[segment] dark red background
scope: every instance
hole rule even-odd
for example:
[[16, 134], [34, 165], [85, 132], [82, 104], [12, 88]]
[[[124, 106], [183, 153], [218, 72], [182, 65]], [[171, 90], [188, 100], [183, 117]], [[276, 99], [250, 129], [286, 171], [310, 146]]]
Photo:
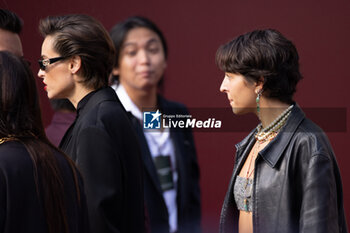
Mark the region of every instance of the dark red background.
[[[53, 1], [45, 0], [0, 0], [1, 7], [9, 9], [19, 14], [24, 21], [24, 29], [21, 36], [25, 55], [32, 63], [33, 72], [37, 73], [38, 67], [35, 61], [39, 58], [42, 40], [37, 28], [39, 19], [51, 15], [58, 15], [70, 13], [84, 13], [94, 16], [103, 23], [108, 30], [118, 21], [132, 15], [142, 15], [150, 18], [158, 24], [166, 36], [170, 50], [165, 86], [165, 97], [182, 102], [191, 107], [212, 108], [229, 106], [225, 95], [219, 93], [219, 86], [224, 75], [215, 66], [214, 56], [219, 45], [240, 34], [259, 28], [274, 28], [279, 30], [294, 42], [299, 51], [301, 67], [304, 78], [299, 85], [298, 92], [295, 98], [301, 107], [322, 108], [335, 107], [346, 108], [347, 113], [350, 106], [349, 90], [350, 20], [350, 0], [308, 0], [304, 1], [258, 0], [218, 0], [214, 1], [204, 0], [135, 0], [124, 1], [108, 0], [59, 0]], [[233, 166], [234, 146], [248, 133], [228, 132], [211, 133], [205, 132], [196, 132], [195, 136], [201, 172], [202, 206], [204, 232], [217, 232], [221, 207]], [[345, 206], [349, 220], [350, 212], [350, 182], [349, 156], [350, 134], [347, 127], [343, 132], [327, 132], [335, 151], [343, 179]], [[44, 119], [46, 126], [50, 121], [52, 113], [40, 81], [38, 81], [42, 102]], [[328, 117], [333, 121], [337, 121], [336, 117]], [[346, 116], [347, 126], [350, 118]], [[215, 110], [211, 115], [215, 118]], [[328, 116], [324, 112], [323, 118]]]

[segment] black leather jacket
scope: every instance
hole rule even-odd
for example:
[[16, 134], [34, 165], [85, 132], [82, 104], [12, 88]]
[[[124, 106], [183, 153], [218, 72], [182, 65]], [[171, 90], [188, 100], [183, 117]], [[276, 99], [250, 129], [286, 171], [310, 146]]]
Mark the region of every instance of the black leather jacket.
[[[259, 154], [255, 163], [253, 194], [253, 233], [346, 233], [347, 229], [344, 211], [342, 186], [340, 174], [332, 148], [327, 137], [322, 130], [306, 117], [300, 108], [296, 105], [292, 110], [291, 114], [285, 126], [275, 139], [268, 144]], [[220, 233], [238, 233], [238, 220], [239, 214], [233, 197], [233, 184], [251, 149], [255, 142], [254, 136], [257, 131], [253, 130], [243, 141], [236, 145], [237, 149], [233, 173], [223, 205], [220, 221]]]

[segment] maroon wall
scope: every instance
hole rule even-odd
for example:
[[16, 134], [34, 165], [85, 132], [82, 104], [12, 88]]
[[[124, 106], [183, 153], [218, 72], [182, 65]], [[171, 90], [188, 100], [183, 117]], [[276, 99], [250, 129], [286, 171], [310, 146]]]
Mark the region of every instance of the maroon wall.
[[[132, 15], [141, 15], [149, 17], [157, 23], [163, 31], [168, 41], [170, 50], [165, 86], [165, 96], [171, 99], [180, 101], [191, 107], [228, 107], [228, 102], [225, 95], [219, 93], [219, 86], [224, 75], [215, 67], [214, 56], [219, 45], [242, 33], [258, 28], [275, 28], [279, 30], [294, 42], [299, 51], [301, 59], [301, 69], [305, 79], [299, 85], [296, 101], [303, 107], [340, 107], [348, 109], [350, 105], [348, 89], [350, 85], [348, 67], [350, 51], [350, 0], [289, 1], [269, 0], [265, 1], [253, 0], [219, 0], [215, 1], [203, 0], [179, 0], [175, 1], [155, 0], [104, 1], [82, 0], [61, 0], [57, 1], [41, 0], [32, 1], [26, 0], [1, 0], [1, 8], [7, 8], [19, 14], [25, 22], [22, 38], [25, 56], [32, 61], [33, 70], [37, 72], [38, 66], [35, 62], [40, 55], [41, 38], [37, 29], [39, 19], [51, 15], [58, 15], [70, 13], [84, 13], [92, 15], [101, 21], [108, 30], [118, 21]], [[227, 132], [225, 133], [195, 133], [201, 172], [201, 180], [203, 211], [203, 226], [208, 233], [217, 231], [221, 206], [233, 166], [234, 144], [241, 140], [247, 133]], [[346, 127], [343, 132], [327, 132], [335, 151], [343, 179], [345, 204], [348, 220], [350, 216], [350, 183], [349, 154], [350, 133]], [[45, 124], [49, 123], [52, 113], [39, 80], [38, 84], [43, 103]], [[323, 113], [321, 117], [330, 117], [333, 121], [338, 119]], [[345, 120], [349, 123], [348, 115]]]

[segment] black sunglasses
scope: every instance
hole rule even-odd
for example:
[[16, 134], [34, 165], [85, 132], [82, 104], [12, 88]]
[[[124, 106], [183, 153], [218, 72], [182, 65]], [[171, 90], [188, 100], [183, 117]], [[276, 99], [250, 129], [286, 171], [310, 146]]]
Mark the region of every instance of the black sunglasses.
[[47, 66], [56, 62], [65, 58], [66, 57], [56, 57], [54, 58], [49, 58], [51, 59], [45, 58], [47, 59], [42, 59], [38, 60], [39, 66], [41, 70], [45, 71], [45, 70]]

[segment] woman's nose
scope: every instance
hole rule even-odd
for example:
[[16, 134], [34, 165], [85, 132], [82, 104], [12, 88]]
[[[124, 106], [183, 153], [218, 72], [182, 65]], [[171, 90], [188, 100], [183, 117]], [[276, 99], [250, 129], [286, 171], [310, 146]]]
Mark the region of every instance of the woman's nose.
[[226, 78], [224, 78], [220, 86], [220, 92], [224, 93], [224, 91], [225, 93], [227, 89], [226, 86], [226, 80], [225, 82]]
[[44, 71], [40, 69], [39, 68], [38, 74], [37, 74], [39, 78], [44, 78]]

